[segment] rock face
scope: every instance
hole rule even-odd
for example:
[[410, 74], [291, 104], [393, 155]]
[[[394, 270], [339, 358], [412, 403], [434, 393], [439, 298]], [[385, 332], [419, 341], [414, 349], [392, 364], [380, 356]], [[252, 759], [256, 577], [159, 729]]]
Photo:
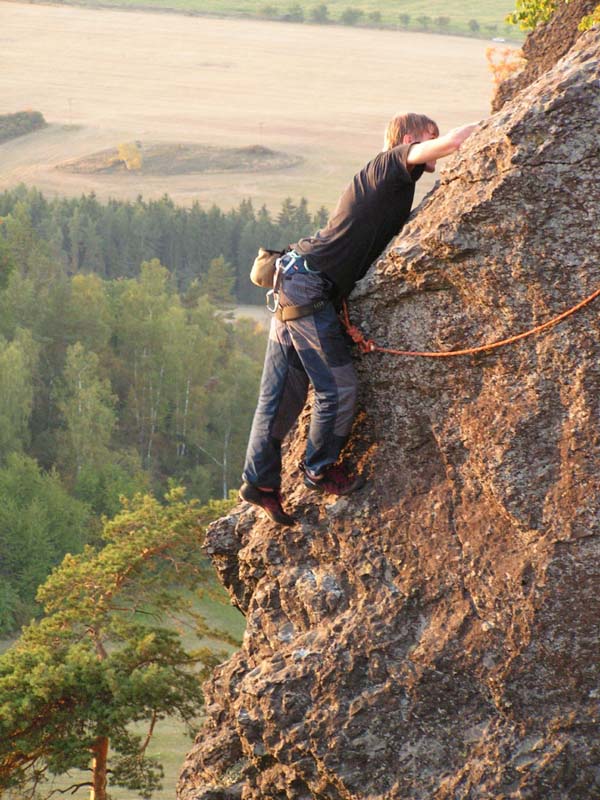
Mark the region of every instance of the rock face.
[[557, 0], [557, 9], [549, 22], [536, 28], [527, 38], [523, 48], [523, 55], [526, 61], [523, 69], [503, 82], [498, 88], [492, 103], [492, 111], [499, 111], [505, 103], [514, 98], [516, 94], [553, 67], [570, 49], [581, 34], [578, 26], [583, 17], [592, 13], [598, 4], [596, 0]]
[[[206, 547], [232, 597], [248, 618], [242, 650], [217, 669], [207, 687], [207, 721], [184, 766], [178, 792], [180, 800], [570, 800], [600, 799], [600, 427], [600, 299], [543, 334], [481, 356], [431, 360], [371, 354], [356, 359], [362, 386], [361, 409], [348, 455], [371, 475], [367, 487], [349, 498], [316, 498], [299, 483], [296, 465], [301, 456], [307, 420], [305, 414], [287, 451], [284, 490], [301, 522], [296, 528], [282, 530], [245, 505], [211, 527]], [[600, 44], [597, 30], [581, 36], [565, 58], [490, 119], [465, 143], [413, 220], [356, 291], [351, 304], [352, 319], [381, 344], [412, 349], [448, 350], [495, 341], [542, 323], [600, 288], [600, 184], [596, 173], [600, 151]]]

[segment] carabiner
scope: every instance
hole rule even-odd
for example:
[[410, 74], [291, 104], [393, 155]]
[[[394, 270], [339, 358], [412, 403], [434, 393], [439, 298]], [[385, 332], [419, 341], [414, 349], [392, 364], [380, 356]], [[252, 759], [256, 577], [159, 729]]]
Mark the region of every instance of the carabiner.
[[[274, 313], [276, 312], [279, 306], [279, 292], [277, 292], [273, 289], [267, 291], [266, 296], [266, 305], [269, 312]], [[272, 308], [271, 305], [271, 300], [272, 302]]]

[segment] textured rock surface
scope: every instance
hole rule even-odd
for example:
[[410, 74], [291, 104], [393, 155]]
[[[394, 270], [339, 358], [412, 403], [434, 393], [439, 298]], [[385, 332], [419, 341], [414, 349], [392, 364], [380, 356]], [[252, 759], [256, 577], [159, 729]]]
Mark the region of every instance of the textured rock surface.
[[499, 111], [505, 103], [514, 98], [517, 93], [528, 86], [539, 77], [552, 68], [570, 49], [581, 34], [578, 27], [583, 17], [592, 13], [598, 4], [597, 0], [558, 0], [557, 10], [549, 22], [536, 28], [527, 38], [523, 47], [523, 55], [526, 61], [523, 69], [503, 82], [498, 88], [492, 102], [492, 111]]
[[[213, 526], [206, 546], [234, 600], [248, 615], [243, 649], [217, 670], [208, 686], [207, 722], [185, 764], [179, 787], [179, 800], [517, 800], [593, 800], [600, 797], [599, 673], [600, 565], [600, 308], [596, 303], [543, 335], [484, 356], [431, 361], [370, 354], [359, 361], [363, 413], [359, 414], [350, 456], [370, 472], [370, 484], [350, 499], [316, 498], [299, 484], [295, 465], [301, 455], [306, 415], [287, 454], [284, 487], [301, 524], [281, 530], [245, 506]], [[600, 187], [598, 176], [600, 98], [599, 37], [595, 30], [581, 37], [565, 59], [491, 119], [464, 145], [410, 225], [355, 293], [352, 319], [380, 343], [419, 349], [448, 349], [496, 340], [543, 322], [600, 287]]]

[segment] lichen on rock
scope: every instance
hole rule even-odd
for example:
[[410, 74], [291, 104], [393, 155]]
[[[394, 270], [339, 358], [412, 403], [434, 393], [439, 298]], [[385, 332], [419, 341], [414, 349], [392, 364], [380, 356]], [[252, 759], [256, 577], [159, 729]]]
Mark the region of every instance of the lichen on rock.
[[[207, 721], [185, 763], [178, 791], [179, 800], [588, 800], [600, 797], [600, 590], [600, 325], [596, 303], [541, 335], [483, 356], [428, 361], [373, 354], [358, 359], [362, 406], [348, 455], [370, 475], [366, 488], [345, 499], [314, 497], [300, 482], [296, 465], [301, 456], [308, 418], [305, 413], [285, 455], [284, 492], [300, 522], [294, 529], [279, 528], [245, 505], [211, 527], [206, 546], [232, 598], [248, 618], [242, 649], [216, 671], [207, 686]], [[452, 349], [500, 339], [547, 320], [600, 287], [600, 184], [596, 173], [600, 148], [600, 41], [595, 30], [581, 36], [567, 55], [482, 125], [443, 172], [440, 184], [353, 295], [352, 319], [381, 344], [421, 349]]]

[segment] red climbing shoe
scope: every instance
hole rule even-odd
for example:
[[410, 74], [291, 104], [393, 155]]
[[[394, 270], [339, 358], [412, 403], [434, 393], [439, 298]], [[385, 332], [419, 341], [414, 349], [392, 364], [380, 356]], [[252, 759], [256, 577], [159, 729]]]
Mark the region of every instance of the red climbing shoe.
[[308, 472], [304, 465], [300, 465], [304, 474], [304, 484], [309, 488], [326, 493], [337, 495], [347, 495], [365, 486], [366, 480], [362, 474], [355, 475], [351, 474], [343, 464], [339, 465], [334, 464], [326, 467], [320, 475], [316, 476]]
[[280, 525], [291, 526], [296, 524], [296, 520], [290, 515], [285, 512], [282, 506], [282, 500], [279, 488], [272, 491], [266, 491], [244, 481], [239, 491], [239, 497], [240, 499], [263, 509], [270, 518], [272, 520]]

